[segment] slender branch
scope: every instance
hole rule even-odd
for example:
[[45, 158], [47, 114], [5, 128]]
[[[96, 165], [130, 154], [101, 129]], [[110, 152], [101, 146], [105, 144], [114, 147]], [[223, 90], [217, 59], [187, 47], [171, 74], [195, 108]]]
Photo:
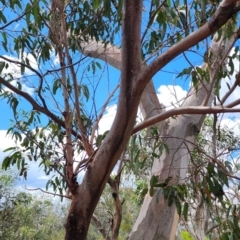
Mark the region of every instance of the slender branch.
[[4, 60], [12, 63], [21, 65], [29, 69], [37, 75], [40, 79], [40, 84], [38, 90], [37, 90], [39, 98], [40, 98], [44, 107], [47, 108], [46, 102], [45, 101], [41, 94], [41, 92], [43, 84], [43, 77], [37, 70], [30, 66], [26, 64], [16, 60], [12, 60], [3, 56], [0, 56], [0, 58], [4, 59]]
[[[170, 117], [186, 114], [208, 114], [219, 113], [236, 112], [240, 112], [240, 108], [231, 108], [228, 106], [222, 107], [218, 106], [216, 107], [184, 107], [176, 109], [172, 109], [162, 113], [145, 121], [135, 126], [133, 130], [132, 134], [134, 134], [139, 131], [143, 129], [151, 126]], [[238, 101], [238, 104], [240, 104], [240, 98]]]
[[94, 151], [87, 138], [86, 133], [81, 117], [81, 113], [79, 101], [79, 92], [76, 74], [73, 67], [72, 61], [68, 47], [68, 44], [67, 31], [64, 31], [64, 29], [68, 29], [67, 28], [65, 20], [65, 16], [63, 12], [61, 15], [62, 28], [63, 28], [62, 34], [63, 42], [65, 46], [65, 51], [68, 63], [71, 67], [70, 68], [70, 72], [72, 76], [73, 83], [74, 89], [74, 98], [75, 96], [74, 102], [75, 104], [74, 105], [76, 110], [76, 114], [78, 126], [81, 133], [82, 138], [82, 142], [85, 150], [87, 152], [88, 156], [91, 156], [92, 152]]
[[[15, 87], [9, 82], [0, 77], [0, 83], [1, 83], [8, 88], [25, 99], [26, 100], [32, 105], [33, 109], [40, 112], [44, 114], [54, 121], [55, 123], [64, 128], [65, 128], [65, 124], [63, 120], [62, 120], [56, 115], [51, 112], [46, 108], [41, 106], [26, 92], [22, 91]], [[81, 140], [81, 136], [74, 130], [72, 128], [72, 134], [76, 137]]]
[[96, 228], [97, 228], [104, 238], [106, 240], [111, 240], [108, 233], [107, 232], [103, 227], [101, 222], [97, 217], [95, 214], [93, 214], [92, 219], [91, 219]]
[[221, 104], [222, 105], [232, 93], [236, 88], [238, 85], [239, 87], [240, 81], [240, 74], [238, 74], [236, 79], [233, 85], [229, 90], [224, 96], [220, 102]]
[[25, 188], [26, 190], [31, 191], [41, 191], [41, 192], [55, 196], [63, 197], [69, 199], [71, 199], [71, 196], [63, 195], [59, 194], [46, 191], [40, 188], [30, 189], [26, 187]]
[[231, 108], [235, 107], [235, 106], [240, 104], [240, 99], [238, 99], [224, 106], [227, 108]]
[[218, 227], [219, 227], [219, 224], [217, 224], [213, 226], [206, 231], [206, 235], [207, 235], [213, 230]]
[[[65, 126], [66, 142], [64, 149], [64, 155], [66, 162], [66, 181], [69, 189], [72, 194], [75, 195], [78, 187], [78, 184], [75, 178], [76, 177], [74, 173], [73, 166], [73, 157], [74, 153], [71, 136], [72, 128], [72, 112], [69, 101], [70, 94], [69, 93], [67, 79], [66, 69], [62, 68], [61, 71], [61, 80], [64, 102], [64, 114], [63, 112]], [[64, 48], [65, 38], [66, 26], [63, 24], [65, 23], [64, 6], [61, 1], [54, 0], [52, 3], [52, 11], [55, 11], [53, 16], [55, 20], [60, 20], [59, 27], [56, 23], [53, 33], [55, 38], [55, 42], [60, 61], [60, 67], [65, 67], [66, 66], [65, 62], [65, 58], [66, 52], [64, 52]]]
[[90, 139], [90, 144], [93, 144], [93, 142], [96, 130], [97, 130], [99, 123], [99, 122], [101, 119], [107, 107], [110, 100], [113, 96], [116, 91], [119, 87], [120, 86], [119, 83], [108, 97], [105, 103], [102, 108], [100, 113], [93, 127], [92, 132]]
[[[239, 28], [238, 31], [232, 35], [235, 35], [230, 44], [226, 50], [225, 54], [221, 58], [220, 62], [217, 61], [219, 61], [219, 57], [222, 54], [219, 51], [219, 49], [217, 53], [214, 53], [215, 57], [215, 62], [210, 66], [212, 69], [216, 69], [213, 72], [212, 76], [210, 76], [211, 85], [211, 89], [213, 89], [214, 85], [217, 81], [217, 76], [219, 72], [219, 68], [225, 61], [235, 43], [239, 37]], [[212, 93], [212, 91], [209, 91], [206, 97], [203, 101], [202, 106], [206, 106], [209, 100], [210, 96]], [[222, 42], [225, 40], [223, 39], [220, 41]], [[216, 56], [217, 54], [218, 56]], [[222, 46], [222, 43], [221, 44]]]
[[[159, 12], [162, 7], [163, 7], [166, 2], [166, 0], [164, 0], [158, 7], [154, 12], [152, 15], [150, 15], [148, 23], [146, 28], [142, 36], [141, 41], [142, 43], [151, 25], [152, 24], [155, 17]], [[151, 1], [150, 13], [151, 13], [152, 7], [152, 3]]]
[[34, 7], [38, 4], [38, 0], [33, 6], [18, 17], [10, 21], [1, 27], [0, 26], [0, 30], [2, 30], [9, 26], [10, 25], [15, 22], [17, 22], [23, 18], [21, 17], [24, 17], [27, 13], [31, 12]]

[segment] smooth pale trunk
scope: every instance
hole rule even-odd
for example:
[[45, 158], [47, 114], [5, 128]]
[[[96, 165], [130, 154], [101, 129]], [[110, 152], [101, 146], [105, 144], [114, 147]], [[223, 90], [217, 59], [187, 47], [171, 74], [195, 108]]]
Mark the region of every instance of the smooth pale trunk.
[[[205, 115], [187, 115], [177, 116], [176, 119], [171, 118], [167, 126], [165, 124], [164, 134], [163, 138], [169, 149], [169, 155], [165, 151], [159, 159], [155, 159], [152, 169], [152, 174], [159, 176], [160, 182], [162, 182], [169, 176], [173, 177], [170, 184], [184, 183], [188, 166], [189, 158], [190, 160], [189, 154], [195, 147], [194, 143], [195, 143], [202, 124], [205, 117]], [[170, 208], [161, 193], [159, 197], [159, 201], [157, 201], [156, 194], [152, 197], [147, 193], [139, 215], [130, 235], [129, 240], [171, 240], [175, 239], [176, 230], [179, 218], [174, 203]], [[210, 83], [205, 82], [204, 87], [200, 84], [197, 94], [193, 88], [190, 90], [182, 107], [193, 106], [200, 106], [206, 98], [207, 92], [205, 91], [212, 91]], [[232, 36], [232, 38], [224, 41], [214, 41], [217, 37], [215, 36], [211, 45], [212, 52], [214, 52], [220, 61], [219, 56], [225, 56], [229, 51], [236, 40], [236, 36]], [[205, 220], [201, 219], [195, 225], [202, 229], [197, 230], [200, 236], [204, 236], [204, 224], [200, 224]], [[211, 105], [214, 96], [211, 93], [207, 103], [207, 107]], [[215, 75], [216, 68], [210, 72], [211, 77]], [[205, 63], [202, 68], [205, 68]]]

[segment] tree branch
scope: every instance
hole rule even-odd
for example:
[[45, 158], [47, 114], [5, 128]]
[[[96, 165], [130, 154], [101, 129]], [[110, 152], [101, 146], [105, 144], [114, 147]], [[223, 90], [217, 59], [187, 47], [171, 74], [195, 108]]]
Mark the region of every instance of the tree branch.
[[95, 226], [99, 231], [101, 233], [105, 240], [111, 240], [108, 234], [104, 228], [103, 227], [100, 220], [99, 220], [95, 214], [93, 214], [92, 219], [92, 221]]
[[233, 85], [229, 90], [224, 96], [220, 102], [221, 104], [222, 105], [232, 93], [236, 88], [238, 85], [239, 87], [240, 81], [240, 75], [238, 72], [238, 74], [235, 81]]
[[110, 100], [113, 96], [116, 91], [119, 87], [120, 86], [119, 83], [108, 97], [105, 103], [102, 108], [100, 113], [96, 120], [94, 126], [93, 124], [92, 133], [89, 141], [91, 145], [92, 143], [93, 145], [93, 142], [96, 130], [97, 130], [99, 123], [107, 107]]
[[[33, 109], [38, 111], [44, 114], [54, 121], [54, 122], [58, 124], [62, 127], [65, 128], [65, 124], [63, 120], [62, 120], [56, 115], [51, 112], [46, 108], [41, 106], [26, 92], [22, 91], [15, 87], [9, 82], [5, 80], [1, 77], [0, 78], [0, 83], [1, 83], [5, 86], [11, 90], [15, 93], [22, 97], [26, 100], [32, 105]], [[82, 138], [77, 134], [77, 132], [72, 129], [72, 134], [80, 139]]]
[[29, 69], [33, 72], [39, 77], [40, 81], [40, 83], [37, 91], [38, 93], [38, 95], [42, 102], [43, 106], [47, 109], [47, 106], [45, 101], [41, 94], [41, 92], [43, 84], [43, 77], [37, 70], [30, 66], [22, 62], [20, 62], [16, 60], [12, 60], [3, 56], [0, 56], [0, 58], [4, 59], [6, 61], [19, 65], [21, 65]]
[[26, 187], [25, 188], [26, 190], [31, 191], [41, 191], [41, 192], [55, 196], [63, 197], [69, 199], [71, 199], [71, 196], [63, 195], [59, 194], [46, 191], [40, 188], [30, 189]]
[[[199, 115], [208, 114], [219, 113], [236, 112], [240, 112], [240, 108], [236, 108], [224, 107], [216, 106], [218, 107], [199, 107], [195, 106], [197, 107], [184, 107], [176, 109], [172, 109], [162, 113], [143, 122], [135, 126], [133, 130], [132, 134], [134, 134], [139, 131], [143, 129], [151, 126], [170, 117], [186, 114], [201, 114]], [[239, 103], [237, 104], [240, 104], [240, 100], [238, 100]]]

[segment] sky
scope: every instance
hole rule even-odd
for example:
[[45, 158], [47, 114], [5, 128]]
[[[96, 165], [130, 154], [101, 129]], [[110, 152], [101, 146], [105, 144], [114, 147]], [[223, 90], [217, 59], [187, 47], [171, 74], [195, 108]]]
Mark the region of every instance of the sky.
[[[184, 80], [179, 80], [175, 78], [175, 74], [163, 74], [159, 73], [154, 80], [154, 84], [156, 87], [157, 96], [166, 107], [170, 109], [179, 105], [187, 94], [187, 90], [189, 87], [189, 81], [187, 82]], [[14, 142], [10, 135], [6, 136], [7, 130], [11, 123], [10, 119], [13, 119], [12, 113], [7, 104], [4, 100], [0, 100], [0, 107], [2, 113], [3, 113], [0, 119], [0, 161], [7, 155], [3, 151], [7, 148], [19, 144]], [[45, 188], [46, 182], [52, 176], [45, 176], [42, 168], [38, 166], [38, 163], [31, 162], [29, 165], [29, 169], [28, 173], [27, 180], [20, 178], [18, 182], [19, 185], [24, 186], [28, 188]], [[101, 134], [110, 129], [113, 120], [117, 109], [117, 105], [114, 102], [109, 104], [102, 119], [99, 124], [99, 133]], [[221, 125], [227, 126], [233, 129], [238, 135], [240, 132], [240, 122], [239, 115], [235, 113], [236, 114], [225, 114], [221, 119]], [[231, 97], [231, 101], [238, 99], [240, 92], [238, 89]], [[222, 97], [227, 90], [226, 83], [222, 85], [224, 86], [221, 90]], [[177, 69], [179, 67], [177, 63], [173, 66]], [[163, 84], [160, 83], [162, 78], [164, 78]], [[31, 94], [31, 89], [28, 91], [26, 86], [26, 90]], [[108, 73], [114, 76], [116, 73]], [[228, 80], [229, 84], [232, 82]], [[119, 77], [117, 74], [117, 78]]]
[[[184, 68], [190, 67], [183, 55], [181, 55], [174, 60], [155, 75], [153, 80], [157, 95], [160, 100], [166, 107], [168, 109], [179, 106], [184, 99], [190, 86], [190, 79], [181, 78], [177, 78], [178, 73]], [[86, 71], [84, 75], [84, 81], [90, 89], [90, 99], [85, 101], [87, 113], [94, 118], [96, 113], [100, 111], [108, 96], [120, 79], [120, 72], [98, 60], [102, 69], [97, 69], [95, 74]], [[12, 125], [13, 114], [5, 99], [0, 99], [0, 162], [6, 155], [4, 149], [17, 145], [19, 146], [10, 135], [6, 136], [7, 130]], [[44, 188], [49, 176], [45, 176], [43, 169], [38, 166], [38, 163], [30, 162], [27, 181], [21, 178], [17, 184], [33, 188]], [[34, 92], [34, 84], [37, 84], [37, 79], [30, 70], [27, 70], [24, 75], [21, 75], [20, 67], [15, 64], [10, 64], [8, 69], [1, 74], [12, 73], [17, 80], [21, 81], [22, 86], [22, 90], [33, 96]], [[117, 91], [110, 103], [109, 103], [104, 115], [99, 124], [99, 133], [101, 134], [110, 129], [112, 123], [116, 112], [117, 104], [116, 106], [118, 92]], [[28, 58], [33, 69], [37, 70], [43, 73], [52, 68], [59, 68], [59, 59], [55, 55], [53, 51], [51, 54], [51, 60], [48, 65], [40, 66], [38, 65], [32, 55], [24, 53]], [[220, 118], [222, 126], [227, 126], [233, 129], [236, 134], [240, 134], [240, 118], [238, 112], [234, 114], [225, 114]], [[201, 64], [200, 58], [192, 52], [187, 52], [187, 55], [191, 62], [195, 66], [200, 66]], [[219, 95], [222, 96], [227, 92], [227, 86], [226, 82], [233, 85], [233, 79], [223, 79], [223, 84]], [[20, 60], [10, 52], [6, 53], [3, 49], [0, 49], [0, 56], [13, 60]], [[233, 101], [239, 98], [240, 94], [239, 87], [231, 96], [228, 101]], [[26, 111], [31, 110], [31, 106], [24, 101], [20, 100], [20, 107]], [[51, 109], [54, 109], [55, 103], [49, 100], [46, 94], [46, 99]], [[91, 65], [92, 60], [86, 60], [81, 63], [86, 66]], [[21, 26], [17, 22], [13, 29], [18, 30]], [[239, 70], [239, 62], [235, 60], [235, 68]], [[57, 95], [56, 96], [61, 106], [61, 94]], [[51, 76], [49, 76], [50, 82], [50, 87], [52, 87], [52, 81]], [[96, 101], [92, 99], [92, 96], [96, 96]], [[83, 69], [78, 69], [80, 75], [82, 70]], [[30, 83], [27, 78], [32, 78]], [[42, 123], [46, 122], [45, 118]], [[200, 48], [200, 52], [204, 50]], [[16, 82], [11, 83], [16, 85]]]

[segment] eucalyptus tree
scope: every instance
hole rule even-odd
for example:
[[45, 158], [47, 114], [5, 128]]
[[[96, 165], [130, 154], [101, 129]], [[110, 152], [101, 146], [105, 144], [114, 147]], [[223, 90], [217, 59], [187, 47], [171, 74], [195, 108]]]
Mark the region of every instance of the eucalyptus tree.
[[[215, 94], [219, 98], [220, 79], [232, 74], [234, 70], [232, 58], [229, 53], [239, 37], [237, 28], [239, 5], [237, 0], [225, 0], [221, 2], [191, 1], [160, 1], [126, 0], [117, 2], [113, 0], [72, 0], [66, 1], [52, 0], [50, 5], [46, 0], [24, 1], [1, 0], [0, 22], [1, 42], [2, 46], [0, 68], [1, 97], [6, 99], [13, 112], [14, 117], [13, 124], [8, 131], [17, 140], [21, 142], [21, 146], [9, 148], [9, 155], [3, 159], [3, 167], [7, 168], [11, 165], [17, 164], [22, 176], [27, 177], [28, 161], [38, 161], [47, 175], [51, 173], [57, 174], [48, 183], [60, 196], [69, 198], [71, 203], [67, 219], [65, 239], [86, 239], [90, 221], [107, 181], [114, 191], [113, 198], [120, 209], [117, 179], [112, 179], [110, 175], [124, 151], [132, 135], [145, 128], [155, 125], [161, 133], [165, 148], [159, 158], [154, 160], [149, 192], [146, 197], [129, 239], [174, 239], [180, 211], [176, 211], [176, 202], [166, 200], [164, 192], [155, 191], [164, 184], [168, 186], [173, 186], [184, 183], [189, 157], [201, 127], [205, 114], [229, 112], [239, 112], [239, 100], [226, 104], [226, 100], [239, 83], [239, 77], [236, 75], [236, 82], [225, 97], [220, 100], [218, 105], [210, 107]], [[191, 67], [182, 70], [179, 76], [191, 76], [192, 86], [182, 106], [161, 113], [161, 107], [155, 94], [151, 79], [181, 53]], [[121, 73], [117, 103], [116, 115], [109, 131], [98, 135], [99, 122], [116, 90], [108, 96], [100, 112], [97, 109], [96, 73], [101, 78], [100, 69], [102, 65], [98, 61], [88, 62], [91, 57], [98, 58], [119, 69]], [[201, 67], [194, 66], [186, 53], [191, 50], [201, 54], [203, 63]], [[136, 118], [139, 105], [146, 120], [136, 125]], [[229, 59], [230, 71], [226, 68], [227, 58]], [[117, 217], [114, 226], [119, 226], [119, 217]], [[80, 173], [84, 175], [82, 179], [78, 178]], [[66, 188], [69, 194], [63, 195]], [[91, 68], [93, 75], [89, 76]], [[89, 86], [94, 87], [90, 92]]]

